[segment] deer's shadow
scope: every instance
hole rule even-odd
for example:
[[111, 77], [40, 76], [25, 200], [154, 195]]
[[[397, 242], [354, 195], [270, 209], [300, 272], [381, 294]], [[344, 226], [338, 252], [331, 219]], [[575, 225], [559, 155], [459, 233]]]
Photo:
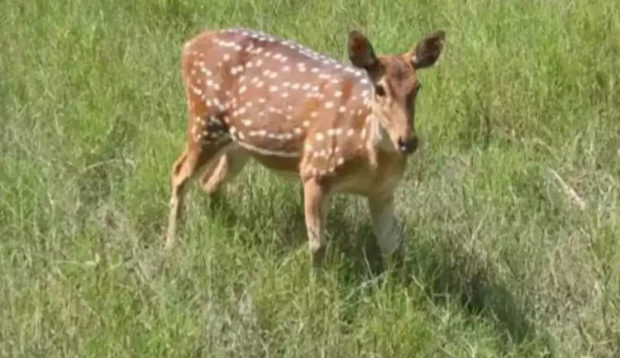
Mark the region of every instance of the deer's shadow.
[[[429, 244], [416, 240], [415, 228], [406, 225], [403, 231], [403, 238], [406, 245], [406, 254], [397, 283], [405, 287], [412, 284], [411, 278], [415, 277], [417, 285], [422, 287], [428, 297], [438, 305], [457, 300], [472, 315], [489, 319], [501, 333], [507, 343], [520, 343], [533, 337], [536, 333], [527, 318], [527, 307], [515, 297], [505, 285], [494, 279], [492, 274], [486, 270], [483, 259], [473, 254], [463, 255], [463, 249], [458, 243], [458, 238], [439, 239]], [[327, 262], [339, 261], [336, 265], [339, 278], [351, 284], [362, 286], [374, 281], [378, 286], [385, 272], [385, 267], [370, 224], [370, 220], [356, 220], [355, 215], [369, 215], [368, 210], [356, 210], [352, 213], [346, 209], [351, 203], [348, 199], [335, 199], [329, 210], [327, 222], [328, 241]], [[301, 193], [295, 201], [278, 202], [274, 200], [262, 202], [262, 215], [272, 215], [269, 222], [275, 232], [271, 240], [257, 240], [257, 235], [248, 235], [241, 238], [247, 246], [259, 245], [264, 249], [283, 257], [307, 242]], [[217, 212], [218, 217], [230, 228], [243, 227], [248, 233], [265, 231], [264, 221], [253, 213], [238, 209], [236, 204], [219, 196], [207, 199], [210, 212]]]

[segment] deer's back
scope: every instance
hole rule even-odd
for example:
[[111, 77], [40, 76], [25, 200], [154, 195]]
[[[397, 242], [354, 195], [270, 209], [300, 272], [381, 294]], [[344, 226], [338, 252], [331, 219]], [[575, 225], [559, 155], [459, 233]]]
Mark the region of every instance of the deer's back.
[[197, 117], [214, 118], [220, 120], [233, 141], [250, 152], [267, 166], [291, 166], [304, 166], [312, 173], [319, 175], [333, 173], [346, 162], [360, 157], [365, 150], [367, 134], [367, 118], [370, 113], [370, 97], [372, 88], [365, 72], [312, 51], [296, 43], [245, 29], [235, 29], [201, 33], [186, 44], [183, 55], [183, 72], [191, 110]]

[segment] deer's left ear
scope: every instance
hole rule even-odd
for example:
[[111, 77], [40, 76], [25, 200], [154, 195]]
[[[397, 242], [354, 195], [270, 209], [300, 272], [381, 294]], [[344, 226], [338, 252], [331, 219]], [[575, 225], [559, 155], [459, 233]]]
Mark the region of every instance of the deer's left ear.
[[349, 59], [354, 66], [366, 70], [373, 81], [379, 77], [380, 77], [383, 67], [375, 54], [372, 46], [369, 40], [364, 35], [357, 31], [353, 31], [349, 33], [348, 49]]
[[438, 59], [442, 51], [445, 38], [445, 31], [437, 31], [419, 42], [411, 53], [412, 57], [412, 63], [415, 69], [419, 69], [432, 66]]

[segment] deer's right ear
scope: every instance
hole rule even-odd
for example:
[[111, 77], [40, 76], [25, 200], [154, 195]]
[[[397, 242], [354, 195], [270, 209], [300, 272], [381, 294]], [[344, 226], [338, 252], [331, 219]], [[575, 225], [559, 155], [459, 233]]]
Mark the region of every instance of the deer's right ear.
[[379, 77], [382, 67], [378, 59], [375, 54], [370, 42], [364, 35], [357, 31], [352, 31], [349, 35], [348, 49], [349, 59], [354, 66], [366, 70], [373, 80]]

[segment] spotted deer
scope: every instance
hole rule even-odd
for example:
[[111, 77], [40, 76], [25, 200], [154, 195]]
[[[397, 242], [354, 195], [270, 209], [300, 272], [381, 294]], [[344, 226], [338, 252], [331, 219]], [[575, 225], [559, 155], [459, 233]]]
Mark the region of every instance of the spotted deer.
[[399, 55], [376, 56], [369, 39], [357, 31], [350, 32], [348, 40], [348, 53], [351, 64], [341, 63], [290, 41], [247, 29], [228, 29], [219, 31], [205, 31], [186, 43], [182, 55], [182, 70], [189, 110], [186, 149], [173, 165], [171, 179], [172, 192], [166, 246], [174, 244], [176, 223], [183, 206], [183, 200], [192, 179], [202, 176], [203, 190], [212, 194], [239, 173], [250, 157], [273, 170], [298, 177], [303, 184], [305, 219], [310, 252], [315, 263], [323, 257], [325, 245], [325, 219], [329, 200], [335, 193], [344, 192], [358, 194], [367, 197], [376, 239], [383, 255], [388, 257], [401, 245], [394, 215], [394, 190], [404, 171], [407, 157], [416, 149], [418, 142], [414, 127], [415, 103], [420, 87], [416, 71], [434, 65], [441, 54], [445, 35], [441, 30], [425, 38], [410, 51]]

